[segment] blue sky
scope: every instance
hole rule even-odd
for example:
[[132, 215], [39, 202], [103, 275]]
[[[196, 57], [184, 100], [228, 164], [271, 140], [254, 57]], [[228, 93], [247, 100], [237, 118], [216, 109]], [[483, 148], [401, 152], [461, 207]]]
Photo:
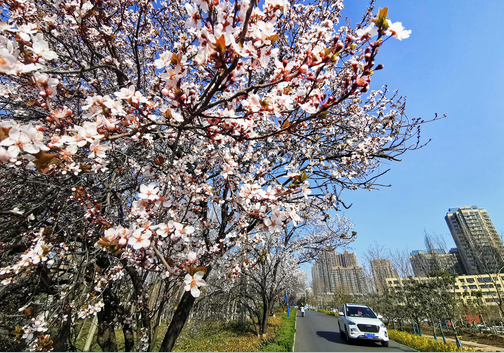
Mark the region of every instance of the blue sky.
[[[391, 39], [383, 46], [375, 62], [384, 64], [384, 69], [375, 74], [371, 89], [379, 89], [384, 83], [407, 98], [406, 111], [409, 117], [433, 118], [436, 112], [441, 116], [446, 113], [446, 119], [424, 125], [422, 132], [423, 139], [433, 139], [425, 148], [402, 155], [402, 162], [383, 165], [383, 169], [392, 169], [379, 181], [393, 186], [377, 191], [348, 191], [342, 195], [347, 204], [353, 203], [352, 207], [344, 212], [356, 223], [357, 239], [348, 249], [357, 253], [359, 265], [363, 265], [365, 251], [375, 242], [392, 250], [413, 250], [424, 249], [424, 230], [443, 236], [448, 248], [455, 246], [444, 218], [449, 207], [472, 205], [487, 209], [499, 234], [504, 232], [504, 160], [503, 132], [504, 128], [504, 43], [502, 39], [502, 18], [504, 14], [504, 1], [423, 0], [419, 1], [391, 0], [377, 0], [375, 14], [379, 7], [389, 6], [388, 17], [394, 22], [399, 21], [412, 32], [410, 38], [400, 41]], [[350, 17], [353, 25], [359, 22], [366, 7], [367, 1], [345, 1], [344, 16]], [[310, 266], [303, 266], [303, 270], [310, 272]]]

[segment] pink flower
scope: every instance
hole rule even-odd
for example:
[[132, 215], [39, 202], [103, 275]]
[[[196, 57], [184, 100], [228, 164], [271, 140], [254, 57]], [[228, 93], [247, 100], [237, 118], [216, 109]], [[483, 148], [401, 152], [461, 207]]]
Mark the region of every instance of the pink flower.
[[371, 37], [372, 37], [378, 34], [378, 32], [377, 28], [374, 23], [372, 23], [362, 30], [362, 28], [356, 31], [356, 35], [358, 38], [362, 38], [363, 36], [368, 35]]
[[164, 51], [160, 56], [158, 60], [157, 58], [154, 62], [154, 64], [157, 69], [162, 69], [169, 65], [171, 63], [172, 53], [169, 51]]
[[146, 248], [150, 246], [150, 238], [152, 234], [151, 230], [146, 230], [142, 228], [134, 231], [131, 237], [129, 238], [128, 243], [130, 245], [136, 250], [137, 250], [141, 248]]
[[15, 74], [15, 70], [18, 63], [18, 61], [15, 56], [14, 56], [5, 48], [0, 48], [0, 72], [2, 73], [11, 74]]
[[188, 253], [186, 257], [186, 261], [190, 264], [193, 264], [197, 262], [197, 255], [196, 253], [191, 251], [191, 252]]
[[202, 271], [198, 271], [192, 276], [189, 274], [186, 275], [184, 279], [185, 287], [185, 291], [191, 291], [191, 295], [195, 298], [199, 297], [200, 296], [200, 292], [199, 287], [207, 286], [207, 283], [203, 280], [204, 274]]
[[202, 26], [199, 13], [198, 8], [187, 3], [184, 5], [189, 16], [185, 24], [185, 28], [189, 29], [194, 28], [198, 29], [197, 30], [201, 29], [201, 25]]
[[142, 199], [154, 200], [158, 198], [156, 193], [160, 192], [158, 186], [157, 188], [155, 183], [150, 183], [148, 186], [143, 184], [140, 187], [140, 191], [139, 198]]

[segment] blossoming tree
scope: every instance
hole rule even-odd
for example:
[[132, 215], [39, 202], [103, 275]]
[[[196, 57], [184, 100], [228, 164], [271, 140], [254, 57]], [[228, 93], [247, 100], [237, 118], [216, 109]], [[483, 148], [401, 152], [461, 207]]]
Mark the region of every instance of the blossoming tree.
[[351, 231], [353, 225], [347, 217], [338, 215], [333, 219], [320, 221], [308, 219], [294, 227], [290, 226], [285, 228], [279, 233], [264, 232], [254, 236], [262, 238], [260, 243], [253, 246], [246, 244], [242, 248], [240, 252], [226, 256], [229, 263], [224, 267], [231, 268], [227, 276], [233, 278], [241, 277], [229, 290], [237, 297], [241, 305], [247, 309], [249, 316], [255, 318], [259, 334], [264, 334], [267, 327], [269, 316], [280, 296], [286, 292], [295, 293], [301, 290], [304, 294], [307, 278], [301, 274], [306, 274], [298, 269], [300, 264], [315, 259], [325, 250], [347, 245], [355, 240], [356, 233]]
[[213, 260], [249, 241], [251, 247], [261, 243], [258, 230], [278, 235], [286, 226], [300, 222], [307, 215], [325, 220], [331, 211], [346, 207], [341, 197], [342, 190], [375, 187], [381, 160], [397, 160], [402, 153], [419, 147], [420, 120], [409, 120], [404, 114], [404, 100], [383, 90], [369, 91], [373, 72], [383, 67], [374, 61], [386, 38], [404, 39], [410, 35], [399, 23], [391, 23], [384, 8], [374, 18], [372, 6], [356, 28], [338, 25], [343, 1], [331, 0], [308, 3], [283, 0], [256, 1], [196, 0], [183, 1], [113, 0], [4, 0], [0, 30], [0, 218], [1, 301], [19, 349], [44, 350], [66, 350], [72, 348], [80, 320], [98, 315], [98, 341], [103, 350], [117, 350], [115, 327], [123, 328], [127, 350], [134, 348], [134, 329], [140, 343], [151, 340], [150, 321], [161, 308], [148, 305], [147, 285], [155, 279], [167, 284], [184, 281], [186, 290], [168, 328], [161, 349], [171, 350], [209, 273]]

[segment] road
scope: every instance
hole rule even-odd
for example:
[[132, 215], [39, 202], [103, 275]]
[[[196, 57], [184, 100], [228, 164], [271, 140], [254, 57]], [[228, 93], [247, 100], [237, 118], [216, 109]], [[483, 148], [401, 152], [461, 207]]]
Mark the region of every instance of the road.
[[365, 341], [358, 341], [349, 345], [341, 336], [338, 327], [338, 318], [333, 316], [314, 311], [306, 310], [305, 317], [301, 317], [300, 311], [297, 312], [297, 316], [296, 331], [294, 349], [295, 352], [336, 352], [340, 351], [347, 352], [413, 352], [416, 350], [393, 341], [390, 341], [389, 347], [382, 347], [380, 343]]

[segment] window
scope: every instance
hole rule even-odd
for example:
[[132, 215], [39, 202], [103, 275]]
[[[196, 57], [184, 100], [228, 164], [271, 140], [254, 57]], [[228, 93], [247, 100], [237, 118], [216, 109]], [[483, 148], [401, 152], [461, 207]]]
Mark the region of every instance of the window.
[[462, 287], [463, 289], [467, 289], [469, 288], [465, 285], [463, 285]]
[[393, 283], [395, 284], [399, 284], [399, 281], [398, 280], [394, 280]]
[[459, 289], [459, 286], [455, 286], [454, 285], [455, 289]]
[[485, 300], [487, 303], [496, 302], [498, 301], [494, 298], [486, 298]]
[[491, 284], [483, 284], [485, 285], [480, 285], [480, 288], [493, 288], [493, 285]]
[[465, 279], [460, 279], [458, 280], [462, 283], [465, 283]]
[[470, 283], [474, 283], [475, 282], [474, 278], [467, 278], [467, 282]]
[[469, 285], [469, 288], [472, 289], [478, 289], [478, 286], [476, 285]]
[[478, 282], [491, 282], [491, 278], [490, 277], [487, 277], [483, 278], [478, 278]]

